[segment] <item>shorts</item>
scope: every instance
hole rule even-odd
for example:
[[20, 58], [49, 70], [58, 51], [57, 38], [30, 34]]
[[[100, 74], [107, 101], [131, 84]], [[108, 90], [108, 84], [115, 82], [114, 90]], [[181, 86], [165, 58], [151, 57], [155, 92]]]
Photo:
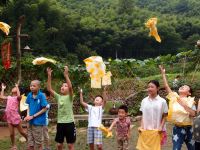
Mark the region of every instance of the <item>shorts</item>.
[[87, 136], [87, 143], [89, 144], [93, 144], [91, 143], [98, 145], [102, 144], [102, 132], [100, 129], [99, 131], [97, 127], [88, 127]]
[[48, 126], [43, 126], [43, 135], [45, 143], [47, 141], [49, 141]]
[[66, 138], [66, 142], [69, 144], [71, 144], [75, 143], [76, 139], [76, 128], [74, 122], [70, 123], [57, 123], [57, 130], [55, 140], [58, 143], [62, 143], [64, 142], [64, 138]]
[[41, 145], [42, 145], [43, 141], [43, 126], [39, 126], [31, 125], [29, 123], [28, 130], [28, 146], [31, 147], [36, 147], [36, 148]]
[[128, 139], [126, 138], [118, 138], [117, 140], [118, 146], [118, 150], [128, 150], [129, 142], [128, 144]]

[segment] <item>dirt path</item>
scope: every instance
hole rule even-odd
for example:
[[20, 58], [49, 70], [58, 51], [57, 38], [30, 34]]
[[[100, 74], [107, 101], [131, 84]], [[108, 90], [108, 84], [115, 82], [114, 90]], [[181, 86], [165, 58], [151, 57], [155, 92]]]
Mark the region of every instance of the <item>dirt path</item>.
[[0, 140], [6, 138], [4, 137], [9, 137], [9, 131], [8, 127], [0, 127]]

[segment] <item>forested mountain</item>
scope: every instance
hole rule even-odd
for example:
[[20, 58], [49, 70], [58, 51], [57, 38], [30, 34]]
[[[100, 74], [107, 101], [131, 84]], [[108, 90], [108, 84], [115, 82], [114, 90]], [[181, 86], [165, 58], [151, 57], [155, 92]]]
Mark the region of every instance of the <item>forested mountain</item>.
[[[0, 16], [0, 20], [6, 22], [12, 26], [11, 34], [14, 34], [18, 17], [24, 13], [26, 16], [26, 21], [22, 29], [23, 33], [27, 33], [31, 36], [29, 40], [23, 40], [23, 45], [27, 44], [34, 49], [34, 55], [53, 55], [62, 57], [79, 58], [80, 60], [96, 53], [106, 58], [112, 57], [125, 58], [137, 58], [141, 59], [149, 57], [154, 57], [158, 55], [171, 54], [186, 50], [193, 49], [196, 42], [200, 37], [200, 0], [11, 0], [5, 4], [2, 4]], [[149, 31], [145, 28], [144, 23], [151, 17], [158, 17], [158, 31], [162, 41], [161, 43], [156, 42], [154, 38], [148, 36]], [[2, 33], [0, 41], [3, 41], [5, 38]]]

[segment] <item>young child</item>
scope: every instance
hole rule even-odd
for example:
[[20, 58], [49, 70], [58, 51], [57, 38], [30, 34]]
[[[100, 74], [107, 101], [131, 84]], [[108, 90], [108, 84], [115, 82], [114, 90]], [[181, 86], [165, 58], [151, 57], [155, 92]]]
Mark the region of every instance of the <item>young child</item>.
[[33, 80], [30, 85], [30, 89], [31, 91], [28, 95], [26, 101], [26, 102], [29, 106], [28, 105], [27, 115], [24, 120], [27, 121], [29, 121], [28, 128], [28, 144], [29, 150], [42, 150], [43, 138], [43, 126], [47, 125], [46, 124], [46, 120], [45, 113], [46, 112], [48, 103], [47, 103], [45, 95], [40, 91], [40, 81], [38, 80]]
[[58, 110], [57, 125], [57, 129], [55, 141], [57, 142], [57, 148], [58, 150], [62, 150], [63, 149], [63, 145], [64, 139], [65, 137], [67, 142], [68, 148], [70, 150], [74, 150], [74, 144], [76, 140], [76, 130], [74, 122], [74, 117], [72, 107], [73, 109], [73, 91], [71, 82], [69, 78], [68, 68], [69, 67], [65, 66], [64, 71], [64, 75], [66, 82], [61, 85], [60, 92], [61, 94], [56, 93], [52, 88], [51, 85], [51, 78], [52, 72], [51, 68], [47, 68], [48, 79], [48, 83], [47, 88], [53, 97], [54, 96], [58, 103]]
[[[195, 113], [196, 109], [195, 104], [191, 97], [190, 96], [192, 92], [191, 93], [191, 89], [188, 85], [184, 85], [180, 87], [178, 91], [178, 96], [177, 93], [172, 92], [171, 88], [170, 88], [166, 78], [165, 69], [164, 70], [163, 66], [159, 66], [163, 79], [164, 85], [166, 90], [168, 94], [168, 98], [171, 99], [175, 97], [175, 98], [179, 105], [179, 109], [184, 110], [178, 112], [180, 117], [181, 116], [185, 118], [184, 119], [182, 122], [174, 122], [173, 133], [172, 141], [173, 143], [173, 150], [181, 150], [182, 144], [185, 142], [188, 149], [189, 150], [194, 150], [194, 141], [192, 138], [192, 132], [193, 134], [192, 125], [192, 118], [195, 116], [196, 112]], [[186, 122], [187, 120], [187, 125], [180, 125], [180, 123], [182, 123]], [[191, 101], [192, 103], [192, 105], [187, 103]], [[177, 118], [177, 119], [181, 120], [178, 118]]]
[[118, 146], [118, 150], [128, 150], [128, 143], [130, 136], [130, 128], [131, 122], [129, 117], [127, 117], [128, 111], [128, 107], [125, 105], [121, 105], [118, 109], [118, 118], [114, 119], [114, 120], [109, 129], [111, 131], [114, 126], [116, 126], [116, 134]]
[[14, 85], [16, 86], [12, 89], [11, 94], [12, 92], [11, 96], [4, 96], [4, 91], [6, 88], [6, 87], [2, 82], [1, 89], [2, 87], [0, 98], [3, 99], [7, 100], [6, 110], [5, 111], [5, 117], [7, 121], [10, 133], [10, 135], [12, 146], [11, 150], [16, 150], [17, 148], [15, 144], [15, 127], [16, 127], [21, 135], [27, 139], [27, 135], [24, 131], [22, 127], [21, 120], [21, 118], [18, 111], [19, 107], [19, 102], [21, 99], [20, 92], [17, 84]]
[[48, 114], [50, 107], [49, 101], [50, 99], [50, 92], [45, 89], [43, 92], [45, 95], [47, 102], [48, 100], [48, 105], [46, 106], [47, 110], [45, 113], [46, 119], [46, 123], [44, 127], [43, 125], [43, 131], [44, 143], [43, 150], [50, 150], [50, 145], [49, 147], [50, 139], [48, 132], [48, 126], [49, 122], [48, 118]]
[[[83, 101], [83, 99], [82, 88], [80, 91], [80, 102], [83, 107], [84, 105], [84, 107], [89, 114], [88, 119], [88, 123], [87, 140], [88, 145], [89, 143], [90, 150], [94, 150], [94, 146], [96, 145], [98, 150], [102, 150], [102, 131], [97, 129], [99, 128], [102, 123], [102, 119], [103, 109], [105, 105], [106, 101], [107, 100], [104, 100], [102, 96], [99, 95], [95, 97], [94, 102], [94, 106], [90, 105]], [[104, 90], [104, 92], [103, 96], [105, 93], [105, 92]], [[103, 89], [105, 90], [105, 88]]]

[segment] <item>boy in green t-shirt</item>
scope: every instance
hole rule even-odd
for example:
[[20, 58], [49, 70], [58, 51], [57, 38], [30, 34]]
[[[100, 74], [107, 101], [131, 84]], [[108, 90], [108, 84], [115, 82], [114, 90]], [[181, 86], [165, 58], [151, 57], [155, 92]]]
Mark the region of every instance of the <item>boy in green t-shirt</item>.
[[74, 122], [74, 117], [72, 108], [73, 106], [73, 91], [71, 82], [68, 75], [68, 68], [69, 67], [65, 66], [64, 71], [64, 76], [66, 80], [66, 83], [63, 83], [61, 87], [60, 92], [61, 94], [56, 93], [52, 88], [51, 85], [51, 75], [53, 70], [51, 68], [47, 68], [48, 79], [47, 84], [47, 88], [53, 97], [54, 96], [58, 103], [58, 108], [57, 125], [57, 129], [55, 141], [57, 142], [57, 148], [58, 150], [62, 150], [63, 149], [63, 145], [64, 139], [65, 137], [68, 145], [68, 149], [70, 150], [74, 150], [74, 144], [76, 140], [76, 130]]

